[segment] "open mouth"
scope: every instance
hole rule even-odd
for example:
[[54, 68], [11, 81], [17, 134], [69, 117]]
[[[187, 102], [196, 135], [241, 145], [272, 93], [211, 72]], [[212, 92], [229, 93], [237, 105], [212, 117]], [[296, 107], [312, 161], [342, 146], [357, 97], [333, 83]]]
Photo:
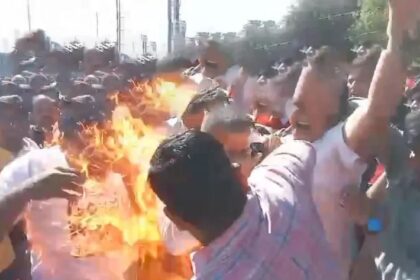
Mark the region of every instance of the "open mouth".
[[296, 122], [297, 128], [302, 129], [306, 129], [306, 130], [310, 129], [310, 124], [307, 122], [299, 121], [297, 123]]

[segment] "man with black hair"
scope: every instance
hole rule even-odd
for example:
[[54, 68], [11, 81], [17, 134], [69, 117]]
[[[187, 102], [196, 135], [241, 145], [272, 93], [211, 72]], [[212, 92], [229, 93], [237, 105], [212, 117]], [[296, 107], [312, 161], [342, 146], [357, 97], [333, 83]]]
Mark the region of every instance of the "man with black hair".
[[[366, 162], [378, 154], [383, 145], [390, 121], [400, 101], [404, 90], [405, 74], [402, 58], [403, 34], [411, 27], [408, 23], [418, 15], [412, 13], [409, 18], [401, 11], [406, 11], [406, 3], [391, 0], [390, 5], [389, 36], [388, 48], [382, 53], [376, 68], [370, 87], [366, 105], [359, 108], [347, 118], [343, 112], [345, 108], [346, 75], [345, 68], [340, 55], [328, 48], [322, 48], [307, 60], [307, 65], [303, 69], [294, 96], [294, 102], [296, 109], [291, 118], [294, 139], [312, 141], [317, 151], [317, 161], [314, 180], [313, 197], [329, 242], [340, 263], [343, 272], [349, 273], [352, 260], [352, 245], [355, 241], [352, 228], [355, 222], [349, 213], [351, 209], [346, 208], [356, 204], [349, 203], [352, 193], [358, 192], [354, 186], [360, 186], [361, 175], [366, 171]], [[417, 0], [412, 0], [412, 4]]]
[[303, 277], [314, 279], [344, 279], [326, 242], [325, 237], [310, 194], [312, 172], [315, 161], [315, 154], [311, 145], [303, 142], [295, 142], [286, 144], [269, 156], [252, 174], [249, 180], [250, 192], [244, 193], [242, 184], [224, 151], [224, 147], [208, 134], [196, 131], [188, 131], [165, 140], [159, 147], [152, 158], [148, 177], [152, 189], [165, 205], [164, 212], [180, 229], [186, 230], [196, 238], [203, 246], [192, 255], [195, 279], [208, 279], [216, 277], [220, 279], [299, 279]]
[[251, 135], [253, 131], [254, 124], [250, 116], [249, 116], [241, 110], [233, 105], [223, 106], [210, 111], [206, 116], [200, 131], [202, 131], [210, 134], [214, 137], [224, 146], [225, 151], [232, 162], [238, 164], [242, 175], [246, 180], [262, 155], [258, 155], [260, 151], [252, 151]]
[[[261, 76], [258, 81], [261, 84], [265, 84], [266, 88], [264, 95], [260, 98], [256, 98], [258, 102], [255, 113], [256, 117], [255, 118], [256, 122], [267, 126], [277, 130], [286, 128], [290, 126], [289, 120], [294, 107], [293, 106], [293, 94], [297, 84], [302, 68], [301, 63], [294, 63], [291, 65], [287, 65], [283, 64], [276, 68], [274, 73], [270, 75], [266, 74]], [[264, 109], [267, 112], [262, 112], [258, 109]], [[260, 106], [266, 103], [264, 107]]]
[[175, 118], [170, 119], [167, 123], [169, 127], [171, 133], [176, 133], [180, 132], [185, 129], [200, 129], [205, 116], [205, 112], [210, 110], [215, 107], [229, 103], [229, 100], [226, 91], [218, 87], [216, 87], [197, 94], [192, 98], [184, 112], [181, 117], [181, 119]]
[[0, 97], [0, 147], [6, 150], [16, 156], [20, 152], [23, 147], [24, 143], [23, 139], [27, 136], [29, 130], [29, 126], [28, 113], [24, 109], [23, 101], [21, 97], [16, 95], [9, 96], [4, 96]]
[[[251, 143], [251, 135], [254, 124], [251, 118], [233, 105], [220, 106], [206, 113], [201, 130], [202, 131], [210, 134], [223, 145], [224, 149], [232, 163], [237, 166], [238, 175], [245, 183], [252, 170], [260, 161], [262, 156], [260, 151], [253, 151], [252, 148], [255, 143]], [[201, 244], [190, 234], [186, 231], [180, 230], [163, 215], [160, 226], [163, 238], [168, 249], [172, 254], [177, 255], [188, 253]], [[244, 192], [248, 191], [247, 185], [243, 183]]]
[[199, 58], [199, 64], [202, 70], [203, 76], [208, 78], [217, 80], [221, 83], [220, 85], [225, 88], [231, 84], [233, 78], [238, 74], [239, 70], [239, 66], [232, 66], [232, 61], [231, 59], [220, 43], [212, 40], [203, 43], [201, 52]]
[[376, 45], [367, 50], [359, 56], [355, 58], [351, 66], [350, 72], [348, 78], [348, 84], [349, 92], [351, 96], [360, 97], [367, 97], [369, 90], [370, 85], [375, 71], [376, 66], [380, 57], [382, 51], [381, 47]]

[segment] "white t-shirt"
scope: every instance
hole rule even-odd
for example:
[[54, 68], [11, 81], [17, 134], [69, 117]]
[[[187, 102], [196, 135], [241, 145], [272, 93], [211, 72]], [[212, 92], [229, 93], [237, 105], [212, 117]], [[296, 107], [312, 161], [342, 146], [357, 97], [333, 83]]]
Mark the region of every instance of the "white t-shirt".
[[314, 173], [313, 198], [316, 206], [328, 240], [337, 256], [340, 260], [344, 270], [349, 271], [352, 257], [352, 245], [355, 240], [354, 238], [353, 223], [345, 209], [339, 205], [345, 192], [351, 188], [358, 188], [360, 184], [362, 175], [365, 171], [368, 165], [345, 143], [344, 134], [344, 124], [341, 123], [326, 132], [322, 138], [313, 143], [317, 153], [317, 160]]
[[[40, 261], [37, 255], [33, 253], [32, 268], [32, 276], [33, 280], [72, 280], [76, 279], [81, 280], [92, 280], [101, 279], [105, 280], [120, 279], [126, 267], [125, 262], [118, 251], [114, 256], [95, 256], [88, 258], [77, 259], [71, 256], [71, 243], [69, 237], [67, 211], [67, 201], [62, 199], [52, 199], [47, 201], [36, 201], [32, 202], [27, 215], [29, 237], [33, 245], [33, 251], [42, 251], [42, 260]], [[31, 151], [15, 160], [5, 167], [0, 173], [0, 180], [2, 183], [1, 187], [12, 188], [18, 186], [26, 180], [40, 173], [52, 168], [63, 167], [68, 167], [65, 155], [58, 146], [53, 148], [42, 149]]]

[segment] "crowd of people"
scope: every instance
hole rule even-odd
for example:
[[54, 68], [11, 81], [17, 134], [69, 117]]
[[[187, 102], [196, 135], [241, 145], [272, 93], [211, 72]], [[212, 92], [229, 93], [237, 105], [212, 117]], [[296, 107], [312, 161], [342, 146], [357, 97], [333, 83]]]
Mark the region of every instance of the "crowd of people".
[[[23, 214], [29, 202], [56, 198], [75, 199], [81, 191], [82, 176], [66, 161], [66, 153], [80, 153], [84, 147], [81, 131], [87, 124], [103, 124], [110, 119], [115, 105], [115, 97], [130, 104], [133, 116], [140, 118], [147, 124], [164, 129], [168, 135], [154, 153], [148, 175], [151, 188], [164, 205], [160, 219], [161, 234], [167, 250], [175, 256], [191, 255], [194, 279], [373, 279], [420, 280], [420, 179], [417, 173], [420, 169], [420, 79], [410, 66], [410, 54], [405, 46], [415, 38], [413, 31], [420, 17], [420, 2], [416, 0], [391, 0], [389, 6], [388, 43], [385, 48], [378, 46], [360, 47], [354, 60], [329, 46], [308, 49], [304, 58], [282, 59], [262, 70], [259, 75], [251, 75], [245, 67], [234, 62], [219, 43], [210, 40], [201, 44], [197, 60], [177, 59], [163, 63], [149, 57], [133, 60], [117, 54], [114, 47], [104, 44], [90, 50], [76, 44], [52, 49], [43, 31], [36, 31], [18, 40], [10, 58], [14, 74], [1, 79], [0, 92], [0, 279], [10, 280], [45, 279], [32, 273], [34, 263]], [[131, 89], [136, 82], [150, 83], [157, 76], [180, 83], [194, 84], [197, 91], [181, 115], [144, 109], [141, 96], [136, 96]], [[58, 272], [53, 279], [77, 279], [72, 268], [66, 267], [71, 273], [65, 277]], [[63, 138], [56, 146], [57, 134]]]

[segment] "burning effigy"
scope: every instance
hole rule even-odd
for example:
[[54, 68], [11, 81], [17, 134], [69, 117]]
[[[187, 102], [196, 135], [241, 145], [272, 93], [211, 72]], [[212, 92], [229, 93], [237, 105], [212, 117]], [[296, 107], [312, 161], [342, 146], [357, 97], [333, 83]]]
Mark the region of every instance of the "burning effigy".
[[[169, 116], [181, 113], [194, 93], [195, 89], [158, 79], [146, 83], [134, 84], [128, 92], [115, 94], [115, 106], [111, 119], [101, 124], [96, 123], [83, 127], [80, 133], [84, 148], [77, 153], [65, 151], [67, 163], [81, 172], [86, 178], [83, 196], [78, 200], [67, 204], [61, 201], [40, 202], [28, 216], [28, 229], [33, 245], [33, 249], [39, 257], [38, 264], [34, 266], [34, 270], [42, 266], [53, 279], [67, 279], [57, 271], [59, 267], [67, 268], [69, 272], [76, 269], [85, 269], [83, 279], [122, 279], [126, 280], [149, 279], [189, 279], [192, 275], [189, 257], [174, 257], [167, 253], [162, 243], [158, 227], [161, 204], [148, 185], [147, 176], [149, 161], [158, 145], [168, 135], [162, 122]], [[44, 228], [38, 220], [45, 220], [46, 212], [50, 216]], [[42, 233], [46, 233], [49, 237], [47, 241]], [[50, 249], [57, 246], [55, 251]]]

